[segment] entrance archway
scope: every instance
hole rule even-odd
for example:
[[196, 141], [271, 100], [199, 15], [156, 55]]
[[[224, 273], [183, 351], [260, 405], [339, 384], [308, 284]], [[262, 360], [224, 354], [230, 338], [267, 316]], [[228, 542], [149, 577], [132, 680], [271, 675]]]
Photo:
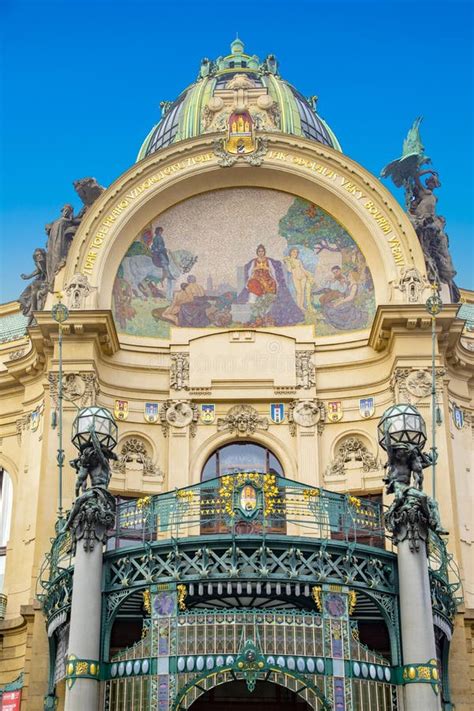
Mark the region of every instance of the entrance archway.
[[312, 707], [295, 692], [282, 686], [266, 681], [257, 681], [254, 691], [250, 693], [244, 680], [237, 680], [214, 687], [198, 698], [189, 708], [193, 711], [206, 711], [210, 708], [214, 711], [248, 711], [252, 708], [256, 711], [296, 711], [309, 711]]

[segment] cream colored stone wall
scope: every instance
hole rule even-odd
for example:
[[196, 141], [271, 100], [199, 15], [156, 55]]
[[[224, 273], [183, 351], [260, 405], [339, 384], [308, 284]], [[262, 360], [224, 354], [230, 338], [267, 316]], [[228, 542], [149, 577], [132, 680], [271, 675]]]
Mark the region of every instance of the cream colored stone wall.
[[[269, 404], [283, 401], [288, 408], [295, 400], [312, 399], [327, 410], [329, 401], [342, 401], [343, 418], [335, 424], [323, 419], [315, 427], [290, 426], [289, 419], [244, 437], [269, 447], [281, 461], [287, 477], [337, 491], [381, 494], [384, 456], [377, 444], [376, 424], [383, 411], [397, 400], [408, 398], [421, 410], [430, 431], [430, 394], [406, 383], [413, 373], [428, 372], [431, 365], [431, 324], [422, 303], [405, 304], [396, 286], [402, 267], [395, 262], [390, 243], [365, 205], [369, 197], [387, 217], [406, 266], [413, 265], [423, 273], [424, 267], [420, 246], [403, 211], [376, 179], [343, 155], [303, 140], [277, 137], [260, 169], [238, 164], [230, 170], [218, 167], [207, 137], [154, 154], [119, 178], [89, 211], [74, 240], [66, 268], [58, 275], [56, 286], [63, 287], [78, 269], [83, 269], [95, 235], [114, 206], [148, 180], [150, 184], [129, 201], [105, 235], [96, 255], [90, 281], [98, 289], [90, 294], [85, 311], [71, 311], [64, 333], [63, 372], [76, 374], [79, 383], [93, 383], [93, 389], [64, 403], [65, 452], [63, 508], [70, 507], [74, 491], [74, 473], [67, 463], [76, 454], [69, 435], [77, 407], [95, 401], [113, 411], [116, 398], [129, 402], [128, 419], [119, 422], [118, 454], [131, 437], [143, 443], [147, 466], [136, 458], [114, 470], [111, 486], [115, 494], [149, 494], [197, 483], [206, 459], [215, 449], [237, 437], [216, 425], [235, 404], [252, 405], [260, 417], [270, 419]], [[169, 343], [126, 336], [119, 341], [110, 311], [113, 278], [125, 251], [139, 229], [163, 209], [203, 190], [234, 185], [273, 187], [313, 200], [345, 224], [363, 251], [373, 274], [379, 307], [371, 330], [316, 339], [308, 326], [285, 329], [172, 329]], [[54, 531], [58, 496], [56, 453], [58, 432], [50, 427], [55, 395], [49, 377], [58, 371], [57, 326], [45, 310], [27, 340], [0, 345], [0, 461], [12, 478], [14, 490], [12, 529], [8, 547], [5, 590], [8, 597], [7, 618], [0, 626], [3, 643], [0, 659], [0, 684], [12, 680], [27, 662], [29, 648], [46, 659], [46, 644], [37, 612], [29, 643], [20, 610], [35, 600], [37, 576]], [[451, 532], [449, 546], [462, 570], [467, 606], [473, 608], [474, 572], [472, 565], [472, 389], [473, 355], [458, 345], [462, 324], [455, 319], [457, 307], [447, 305], [438, 319], [438, 347], [436, 365], [439, 370], [440, 404], [444, 418], [436, 433], [439, 452], [436, 487], [443, 523]], [[180, 428], [145, 422], [144, 403], [170, 400], [216, 405], [216, 421], [208, 426], [198, 419], [195, 426]], [[183, 387], [170, 387], [171, 356], [182, 353], [189, 361], [189, 374]], [[297, 372], [297, 360], [307, 352], [315, 372], [306, 383]], [[453, 401], [465, 409], [465, 429], [454, 429], [450, 411]], [[43, 676], [29, 689], [31, 709], [41, 708]], [[364, 419], [359, 410], [359, 399], [371, 396], [376, 400], [374, 416]], [[349, 437], [357, 443], [342, 460], [338, 455]], [[151, 177], [175, 163], [179, 167], [153, 182]], [[360, 188], [363, 200], [344, 186], [349, 181]], [[335, 174], [334, 178], [313, 169], [319, 163]], [[431, 494], [431, 473], [425, 470], [425, 489]], [[30, 415], [41, 408], [39, 419]], [[22, 347], [24, 354], [11, 358]], [[466, 650], [457, 651], [465, 660]]]

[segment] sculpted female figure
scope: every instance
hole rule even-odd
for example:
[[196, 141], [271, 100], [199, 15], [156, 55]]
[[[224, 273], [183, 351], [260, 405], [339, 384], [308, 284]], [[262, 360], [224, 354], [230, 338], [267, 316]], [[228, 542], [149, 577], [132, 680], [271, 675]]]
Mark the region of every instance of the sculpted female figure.
[[46, 254], [45, 250], [41, 248], [36, 248], [33, 254], [33, 259], [35, 266], [35, 270], [30, 274], [21, 274], [21, 278], [25, 280], [34, 279], [34, 281], [25, 288], [18, 299], [23, 314], [29, 317], [29, 325], [34, 321], [34, 311], [42, 310], [44, 306], [48, 292], [48, 288], [46, 268]]
[[69, 248], [80, 221], [80, 219], [74, 217], [73, 208], [71, 204], [65, 204], [61, 210], [61, 216], [51, 223], [45, 226], [45, 231], [48, 236], [46, 260], [46, 268], [49, 286], [49, 290], [52, 292], [54, 288], [54, 277], [65, 264]]

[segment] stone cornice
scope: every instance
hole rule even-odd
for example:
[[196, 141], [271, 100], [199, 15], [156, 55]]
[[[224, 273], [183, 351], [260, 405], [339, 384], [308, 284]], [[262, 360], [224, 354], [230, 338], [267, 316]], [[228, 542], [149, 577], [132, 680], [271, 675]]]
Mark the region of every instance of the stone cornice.
[[[114, 355], [120, 347], [113, 317], [110, 310], [92, 310], [90, 311], [70, 311], [68, 319], [63, 325], [64, 340], [70, 337], [87, 338], [95, 338], [100, 352], [108, 356]], [[49, 344], [58, 339], [58, 325], [49, 311], [42, 311], [35, 314], [37, 326], [29, 330], [33, 343], [40, 345], [41, 340]]]
[[[423, 305], [416, 304], [410, 305], [394, 304], [379, 305], [372, 326], [368, 343], [374, 350], [379, 351], [390, 350], [395, 335], [406, 335], [413, 337], [415, 330], [421, 335], [431, 335], [431, 317]], [[459, 307], [458, 304], [449, 304], [444, 306], [441, 312], [436, 318], [436, 329], [438, 336], [438, 342], [441, 350], [448, 352], [454, 348], [460, 337], [464, 323], [455, 317]]]

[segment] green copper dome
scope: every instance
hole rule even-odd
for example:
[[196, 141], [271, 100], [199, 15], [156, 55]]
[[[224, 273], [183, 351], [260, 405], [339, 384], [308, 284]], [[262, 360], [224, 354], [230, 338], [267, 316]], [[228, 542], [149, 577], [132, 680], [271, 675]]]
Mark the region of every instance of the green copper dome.
[[214, 61], [207, 58], [202, 59], [198, 79], [182, 92], [174, 102], [161, 102], [162, 118], [149, 133], [142, 145], [137, 161], [175, 142], [208, 133], [227, 132], [230, 123], [242, 117], [256, 129], [266, 133], [279, 132], [308, 138], [340, 151], [341, 147], [336, 137], [324, 120], [316, 112], [317, 97], [305, 98], [290, 84], [279, 76], [278, 63], [274, 55], [269, 55], [262, 63], [257, 56], [245, 54], [243, 42], [237, 38], [231, 43], [231, 53]]

